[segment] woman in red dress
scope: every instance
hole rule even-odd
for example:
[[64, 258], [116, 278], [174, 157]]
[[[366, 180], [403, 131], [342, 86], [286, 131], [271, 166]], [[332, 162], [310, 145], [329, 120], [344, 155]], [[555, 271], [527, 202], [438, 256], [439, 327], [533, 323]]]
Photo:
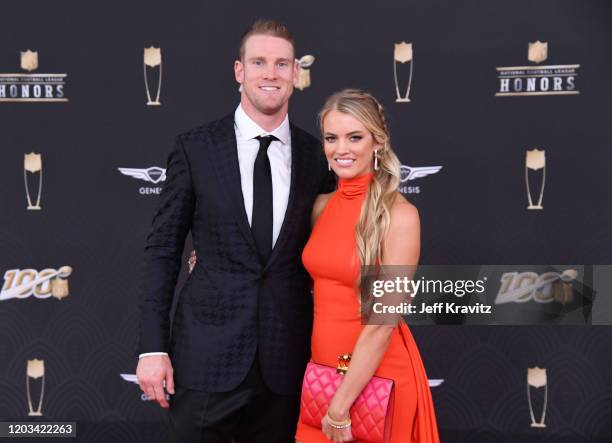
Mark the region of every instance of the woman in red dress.
[[330, 97], [320, 113], [320, 123], [323, 133], [325, 154], [330, 166], [339, 178], [338, 191], [318, 196], [313, 209], [313, 231], [303, 253], [303, 261], [314, 282], [314, 322], [312, 340], [312, 362], [335, 367], [339, 354], [352, 353], [350, 366], [333, 398], [320, 429], [299, 422], [295, 440], [305, 443], [354, 441], [350, 427], [337, 426], [350, 423], [350, 407], [373, 375], [394, 380], [395, 402], [392, 414], [391, 443], [438, 443], [439, 437], [427, 376], [416, 344], [406, 324], [401, 321], [395, 325], [362, 324], [358, 291], [362, 277], [361, 265], [417, 265], [420, 251], [420, 224], [417, 209], [398, 193], [400, 163], [390, 147], [388, 131], [382, 106], [371, 94], [358, 90], [344, 90]]

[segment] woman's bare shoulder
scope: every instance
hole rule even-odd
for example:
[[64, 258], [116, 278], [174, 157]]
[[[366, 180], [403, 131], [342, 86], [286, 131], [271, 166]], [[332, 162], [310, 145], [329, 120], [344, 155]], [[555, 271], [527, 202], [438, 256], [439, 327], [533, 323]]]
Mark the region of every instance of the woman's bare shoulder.
[[384, 264], [403, 265], [414, 265], [418, 263], [420, 252], [420, 222], [418, 210], [414, 205], [406, 200], [399, 192], [390, 210], [390, 222], [389, 229], [385, 238], [385, 244], [386, 248], [383, 260]]
[[420, 225], [418, 209], [403, 196], [398, 192], [390, 211], [391, 220], [390, 225], [391, 223], [390, 229], [402, 231], [406, 229], [412, 229]]

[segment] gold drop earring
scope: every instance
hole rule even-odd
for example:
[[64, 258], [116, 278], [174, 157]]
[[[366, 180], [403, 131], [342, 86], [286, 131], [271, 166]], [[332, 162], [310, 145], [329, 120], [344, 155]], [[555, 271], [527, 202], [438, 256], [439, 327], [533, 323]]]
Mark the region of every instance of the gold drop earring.
[[376, 172], [379, 168], [378, 163], [378, 149], [374, 150], [374, 169]]

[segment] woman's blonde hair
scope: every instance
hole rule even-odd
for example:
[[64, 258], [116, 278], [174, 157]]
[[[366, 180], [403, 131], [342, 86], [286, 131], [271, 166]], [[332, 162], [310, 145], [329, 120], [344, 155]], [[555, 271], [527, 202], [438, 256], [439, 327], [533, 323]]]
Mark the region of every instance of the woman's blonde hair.
[[[376, 152], [378, 169], [374, 171], [374, 177], [366, 196], [356, 228], [356, 241], [359, 258], [362, 266], [373, 266], [377, 268], [382, 262], [383, 241], [388, 231], [390, 223], [390, 211], [397, 195], [397, 191], [400, 181], [400, 162], [390, 146], [390, 136], [383, 107], [374, 96], [365, 91], [356, 89], [346, 89], [336, 93], [329, 97], [319, 114], [319, 122], [322, 132], [324, 119], [330, 111], [336, 111], [350, 115], [357, 119], [371, 132], [375, 143], [381, 146]], [[360, 287], [366, 278], [360, 270], [358, 283]]]

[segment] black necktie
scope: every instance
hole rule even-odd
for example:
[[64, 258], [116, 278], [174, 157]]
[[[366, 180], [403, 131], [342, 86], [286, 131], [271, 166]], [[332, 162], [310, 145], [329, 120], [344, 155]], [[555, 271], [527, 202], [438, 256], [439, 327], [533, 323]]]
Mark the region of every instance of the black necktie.
[[255, 137], [259, 140], [259, 150], [254, 164], [253, 187], [253, 203], [251, 228], [260, 257], [264, 265], [268, 260], [272, 251], [273, 209], [273, 197], [271, 171], [267, 150], [273, 140], [278, 140], [273, 135]]

